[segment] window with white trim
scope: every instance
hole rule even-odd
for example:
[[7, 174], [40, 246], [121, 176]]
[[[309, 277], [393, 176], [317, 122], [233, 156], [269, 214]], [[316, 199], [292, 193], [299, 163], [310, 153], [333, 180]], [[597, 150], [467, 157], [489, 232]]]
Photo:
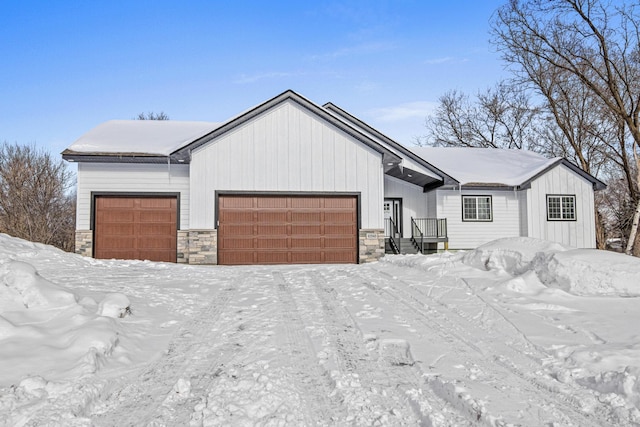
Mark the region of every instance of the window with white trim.
[[462, 217], [463, 221], [492, 221], [492, 200], [491, 196], [462, 196]]
[[576, 220], [576, 212], [575, 195], [547, 195], [547, 219], [550, 221], [571, 221]]

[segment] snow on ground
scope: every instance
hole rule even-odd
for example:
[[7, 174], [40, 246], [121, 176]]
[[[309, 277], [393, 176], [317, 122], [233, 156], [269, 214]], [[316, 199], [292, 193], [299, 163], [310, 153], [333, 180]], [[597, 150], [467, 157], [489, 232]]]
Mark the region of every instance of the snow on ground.
[[279, 425], [592, 426], [640, 424], [640, 298], [640, 260], [622, 255], [592, 250], [577, 250], [538, 240], [519, 238], [499, 240], [472, 251], [424, 256], [390, 256], [368, 265], [200, 267], [138, 261], [92, 260], [0, 234], [0, 426], [62, 425], [69, 426], [152, 425], [156, 426]]

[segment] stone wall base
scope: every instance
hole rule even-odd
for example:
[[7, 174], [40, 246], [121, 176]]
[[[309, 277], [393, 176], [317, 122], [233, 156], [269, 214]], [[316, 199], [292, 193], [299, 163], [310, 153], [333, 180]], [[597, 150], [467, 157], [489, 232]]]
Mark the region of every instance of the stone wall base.
[[75, 235], [75, 253], [83, 256], [92, 257], [93, 255], [93, 230], [76, 230]]
[[182, 264], [189, 264], [189, 230], [177, 230], [177, 255], [176, 259], [177, 263]]
[[186, 256], [187, 260], [182, 262], [187, 262], [192, 265], [217, 265], [217, 230], [213, 229], [214, 230], [190, 230], [183, 232], [188, 234]]
[[385, 253], [385, 244], [384, 229], [359, 229], [359, 263], [365, 263], [378, 261]]

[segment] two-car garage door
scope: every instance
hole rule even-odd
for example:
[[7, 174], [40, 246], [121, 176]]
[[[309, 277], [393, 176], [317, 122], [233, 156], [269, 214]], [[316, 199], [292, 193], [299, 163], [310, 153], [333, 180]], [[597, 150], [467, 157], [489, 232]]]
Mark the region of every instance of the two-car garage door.
[[[357, 200], [355, 196], [334, 196], [238, 195], [220, 195], [218, 201], [218, 263], [227, 265], [250, 264], [350, 263], [357, 263]], [[133, 196], [109, 196], [95, 197], [94, 254], [95, 258], [144, 259], [158, 261], [177, 262], [177, 227], [178, 204], [177, 197]]]
[[242, 264], [357, 263], [357, 199], [353, 196], [307, 196], [263, 195], [220, 195], [218, 202], [219, 215], [218, 240], [218, 263], [227, 265]]

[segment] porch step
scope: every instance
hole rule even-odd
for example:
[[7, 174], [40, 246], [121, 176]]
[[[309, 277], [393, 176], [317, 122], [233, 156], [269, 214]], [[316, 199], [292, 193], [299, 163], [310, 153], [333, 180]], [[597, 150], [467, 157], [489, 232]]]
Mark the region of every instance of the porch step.
[[[412, 242], [411, 238], [401, 238], [399, 243], [400, 249], [400, 254], [416, 254], [419, 252], [417, 247]], [[385, 239], [385, 253], [393, 254], [394, 252], [390, 245], [389, 239]]]

